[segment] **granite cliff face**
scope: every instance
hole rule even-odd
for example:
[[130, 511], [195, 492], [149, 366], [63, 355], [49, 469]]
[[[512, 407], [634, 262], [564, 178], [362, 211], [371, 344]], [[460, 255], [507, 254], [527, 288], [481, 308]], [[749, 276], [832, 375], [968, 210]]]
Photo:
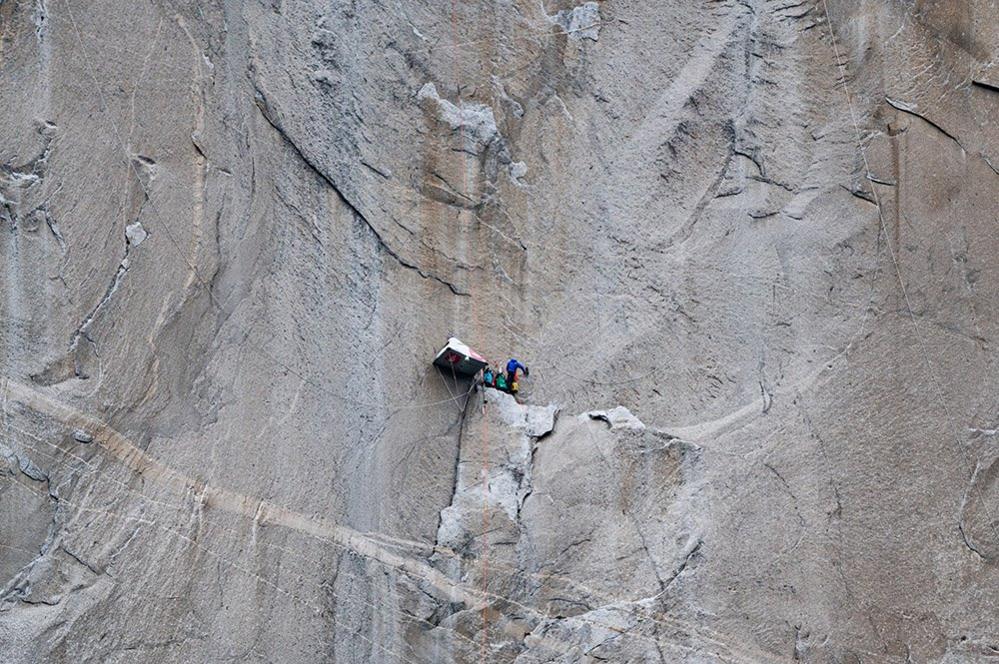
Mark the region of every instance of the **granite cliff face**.
[[[999, 21], [990, 0], [516, 1], [377, 0], [212, 2], [0, 0], [0, 457], [0, 659], [6, 662], [982, 662], [999, 656], [999, 369], [993, 344], [999, 330]], [[514, 354], [532, 367], [520, 402], [491, 390], [475, 390], [430, 366], [431, 354], [453, 333], [496, 361]]]

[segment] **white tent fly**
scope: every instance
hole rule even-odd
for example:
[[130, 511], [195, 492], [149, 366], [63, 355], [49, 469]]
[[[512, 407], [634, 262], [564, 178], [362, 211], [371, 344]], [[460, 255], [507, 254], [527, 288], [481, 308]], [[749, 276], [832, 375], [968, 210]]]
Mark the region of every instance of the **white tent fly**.
[[451, 337], [445, 346], [435, 356], [433, 364], [448, 372], [470, 376], [474, 376], [487, 365], [486, 360], [468, 346], [455, 337]]

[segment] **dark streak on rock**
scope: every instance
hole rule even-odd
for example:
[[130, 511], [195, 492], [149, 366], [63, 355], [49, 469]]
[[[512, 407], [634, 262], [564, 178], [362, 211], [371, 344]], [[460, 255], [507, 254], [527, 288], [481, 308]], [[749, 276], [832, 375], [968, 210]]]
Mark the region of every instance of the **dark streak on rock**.
[[668, 588], [684, 571], [693, 557], [697, 555], [703, 543], [703, 540], [698, 540], [694, 547], [688, 552], [672, 574], [664, 583], [664, 589]]
[[995, 93], [999, 93], [999, 85], [995, 85], [987, 82], [973, 79], [971, 82], [973, 86]]
[[959, 531], [962, 537], [962, 539], [967, 548], [975, 554], [980, 560], [985, 561], [989, 560], [971, 543], [964, 528], [963, 522], [959, 521], [958, 526]]
[[962, 151], [967, 152], [967, 151], [957, 137], [946, 130], [940, 125], [923, 114], [916, 111], [905, 103], [896, 101], [886, 96], [885, 101], [891, 106], [897, 110], [919, 118], [937, 130], [945, 136], [955, 142]]
[[84, 567], [97, 576], [103, 575], [102, 571], [98, 569], [92, 564], [84, 560], [80, 556], [68, 549], [64, 545], [60, 545], [60, 549], [72, 559]]
[[450, 289], [455, 295], [468, 297], [470, 294], [459, 289], [456, 285], [405, 260], [394, 250], [387, 243], [375, 227], [366, 217], [343, 193], [337, 184], [316, 164], [301, 149], [286, 132], [270, 107], [262, 91], [255, 89], [255, 104], [268, 124], [274, 128], [285, 142], [306, 166], [337, 194], [340, 199], [358, 220], [368, 227], [384, 251], [405, 268], [417, 272], [422, 278], [436, 281]]
[[872, 194], [862, 190], [856, 190], [841, 184], [840, 187], [847, 191], [851, 195], [865, 202], [876, 206], [877, 204]]
[[376, 174], [385, 179], [391, 179], [391, 175], [380, 169], [374, 166], [363, 160], [361, 160], [360, 163], [367, 168]]

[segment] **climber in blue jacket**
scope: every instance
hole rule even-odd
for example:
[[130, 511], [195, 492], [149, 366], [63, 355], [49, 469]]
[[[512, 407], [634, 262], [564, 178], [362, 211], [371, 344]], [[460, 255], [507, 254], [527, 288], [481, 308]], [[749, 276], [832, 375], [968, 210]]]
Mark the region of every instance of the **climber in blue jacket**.
[[525, 376], [529, 376], [529, 371], [528, 367], [520, 363], [518, 360], [512, 358], [506, 363], [507, 380], [507, 384], [511, 386], [517, 382], [517, 369], [522, 370]]

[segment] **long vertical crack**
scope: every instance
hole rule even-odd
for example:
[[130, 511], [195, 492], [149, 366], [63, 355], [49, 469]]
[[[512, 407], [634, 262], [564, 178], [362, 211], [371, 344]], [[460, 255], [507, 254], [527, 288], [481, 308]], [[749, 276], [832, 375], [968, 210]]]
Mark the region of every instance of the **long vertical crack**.
[[[459, 480], [459, 472], [462, 448], [462, 443], [467, 417], [468, 408], [471, 402], [471, 393], [465, 400], [464, 408], [462, 412], [459, 416], [457, 441], [455, 447], [455, 453], [452, 472], [452, 485], [450, 495], [445, 507], [453, 505], [458, 488]], [[440, 545], [439, 539], [444, 517], [444, 509], [439, 511], [437, 527], [435, 531], [434, 553]]]

